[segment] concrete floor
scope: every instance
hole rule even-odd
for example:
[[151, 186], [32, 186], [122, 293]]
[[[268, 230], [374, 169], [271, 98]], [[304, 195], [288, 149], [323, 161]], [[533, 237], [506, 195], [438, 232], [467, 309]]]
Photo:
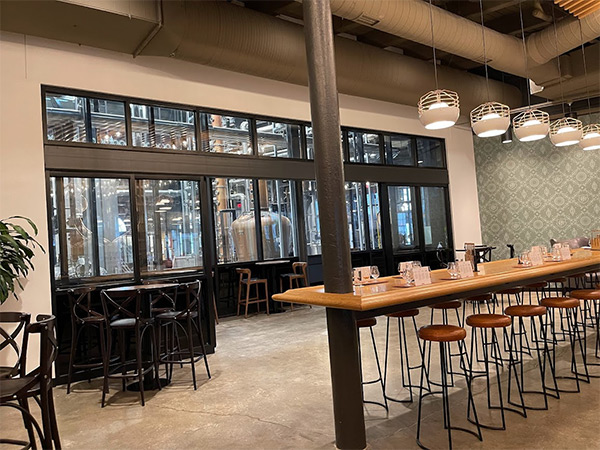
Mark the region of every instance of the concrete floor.
[[[207, 381], [202, 362], [198, 364], [198, 391], [193, 390], [189, 366], [175, 369], [174, 382], [159, 392], [148, 392], [146, 407], [140, 407], [138, 394], [120, 391], [117, 382], [112, 383], [108, 406], [100, 408], [100, 380], [76, 383], [71, 394], [67, 396], [65, 386], [59, 386], [54, 392], [63, 447], [76, 449], [205, 448], [334, 448], [334, 438], [325, 313], [321, 308], [301, 308], [282, 314], [252, 316], [248, 320], [234, 318], [224, 320], [217, 326], [218, 340], [217, 354], [208, 356], [213, 378]], [[562, 394], [560, 400], [550, 399], [549, 411], [528, 411], [528, 419], [507, 412], [507, 431], [483, 430], [483, 443], [467, 433], [453, 432], [454, 448], [521, 448], [570, 449], [600, 448], [598, 425], [600, 417], [600, 379], [593, 379], [590, 384], [583, 384], [580, 394]], [[417, 401], [410, 404], [391, 403], [388, 417], [382, 407], [368, 405], [365, 410], [369, 448], [418, 448], [415, 442]], [[447, 436], [441, 425], [441, 401], [435, 396], [424, 403], [423, 442], [431, 448], [447, 448]], [[461, 381], [450, 396], [453, 425], [471, 426], [465, 421], [466, 387]], [[19, 416], [3, 407], [0, 413], [1, 437], [25, 436]], [[365, 329], [362, 334], [365, 379], [376, 373], [368, 333]], [[492, 418], [485, 406], [485, 381], [479, 380], [473, 383], [481, 421]], [[385, 320], [381, 318], [375, 331], [382, 364], [385, 345]], [[380, 393], [376, 385], [366, 387], [366, 398], [376, 398]], [[428, 310], [418, 318], [421, 325], [429, 321]], [[530, 363], [528, 377], [535, 378], [537, 368]], [[397, 344], [397, 327], [392, 327], [394, 340], [389, 341]], [[567, 360], [568, 356], [563, 348], [558, 359]], [[439, 364], [432, 363], [432, 374], [439, 370]], [[408, 334], [415, 350], [414, 333]], [[398, 397], [405, 397], [406, 391], [397, 391]]]

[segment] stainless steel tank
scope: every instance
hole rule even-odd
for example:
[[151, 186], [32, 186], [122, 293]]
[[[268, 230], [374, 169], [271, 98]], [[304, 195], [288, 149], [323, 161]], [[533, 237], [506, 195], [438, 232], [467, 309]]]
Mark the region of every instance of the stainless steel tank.
[[[271, 259], [288, 256], [290, 255], [292, 238], [291, 222], [288, 218], [263, 209], [260, 213], [260, 217], [263, 240], [263, 247], [264, 259]], [[238, 261], [258, 260], [256, 239], [254, 211], [243, 214], [234, 221], [231, 227], [236, 259]]]

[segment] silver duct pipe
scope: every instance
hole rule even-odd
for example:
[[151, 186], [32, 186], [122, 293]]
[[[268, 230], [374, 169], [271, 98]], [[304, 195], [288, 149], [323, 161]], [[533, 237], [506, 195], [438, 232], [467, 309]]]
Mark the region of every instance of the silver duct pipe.
[[[169, 56], [201, 64], [301, 85], [307, 85], [307, 75], [303, 28], [298, 25], [224, 2], [196, 2], [179, 0], [163, 2], [164, 26], [143, 51], [142, 55]], [[341, 93], [403, 104], [416, 105], [420, 95], [434, 88], [433, 69], [431, 63], [378, 49], [368, 45], [338, 37], [335, 41], [338, 78], [338, 88]], [[461, 105], [463, 113], [488, 100], [485, 78], [452, 69], [441, 67], [439, 71], [440, 86], [457, 91], [461, 98]], [[517, 88], [490, 80], [490, 97], [513, 106], [521, 105], [521, 95]]]

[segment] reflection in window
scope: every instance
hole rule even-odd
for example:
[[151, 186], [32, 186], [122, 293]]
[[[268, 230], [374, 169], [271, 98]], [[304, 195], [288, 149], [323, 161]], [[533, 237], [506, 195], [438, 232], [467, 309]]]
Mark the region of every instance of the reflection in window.
[[303, 181], [303, 197], [307, 251], [307, 255], [317, 255], [321, 254], [321, 241], [319, 215], [319, 209], [316, 185], [316, 181]]
[[366, 133], [355, 131], [348, 131], [349, 162], [361, 162], [371, 164], [376, 164], [381, 163], [379, 140], [379, 135], [372, 133]]
[[262, 239], [264, 259], [273, 259], [285, 257], [295, 256], [297, 245], [294, 232], [295, 226], [295, 205], [293, 201], [293, 184], [286, 180], [259, 180], [258, 183], [260, 195]]
[[347, 133], [348, 139], [349, 162], [362, 162], [361, 156], [362, 150], [362, 133], [353, 131], [348, 131]]
[[372, 250], [382, 249], [380, 206], [378, 184], [367, 182], [365, 184], [367, 203], [367, 207], [369, 226], [369, 235]]
[[300, 158], [300, 126], [291, 124], [273, 122], [269, 121], [257, 120], [256, 125], [258, 139], [259, 155], [264, 156], [291, 158]]
[[412, 143], [413, 139], [411, 137], [399, 135], [393, 135], [389, 136], [386, 136], [386, 143], [388, 163], [393, 165], [406, 166], [412, 166], [415, 164], [414, 159], [414, 153]]
[[87, 142], [87, 131], [85, 122], [86, 108], [86, 99], [82, 97], [56, 94], [46, 94], [46, 100], [47, 140], [78, 142]]
[[441, 187], [421, 187], [422, 207], [423, 214], [424, 238], [426, 248], [430, 249], [443, 248], [448, 248], [448, 235], [446, 211], [446, 201], [445, 188]]
[[208, 131], [208, 148], [203, 148], [204, 151], [220, 153], [227, 153], [247, 155], [252, 154], [252, 149], [250, 137], [250, 119], [238, 117], [209, 114], [202, 116]]
[[200, 200], [198, 183], [194, 181], [166, 180], [144, 180], [139, 182], [143, 191], [144, 222], [146, 241], [147, 266], [142, 269], [148, 272], [202, 266], [202, 246]]
[[129, 190], [129, 181], [125, 179], [64, 178], [64, 194], [66, 225], [66, 241], [69, 278], [75, 278], [133, 273], [132, 239], [131, 234], [131, 216]]
[[59, 236], [59, 227], [58, 210], [56, 192], [57, 194], [57, 179], [53, 176], [50, 180], [50, 189], [51, 211], [50, 217], [51, 217], [52, 240], [51, 245], [53, 249], [53, 260], [52, 262], [54, 274], [54, 279], [60, 279], [61, 277], [60, 253]]
[[127, 145], [125, 122], [125, 106], [124, 102], [96, 99], [91, 98], [89, 101], [91, 116], [91, 122], [92, 142], [107, 145]]
[[132, 140], [133, 146], [144, 147], [154, 147], [154, 138], [151, 129], [153, 129], [153, 125], [151, 125], [151, 114], [152, 109], [150, 107], [143, 105], [131, 104], [130, 107], [132, 134]]
[[423, 167], [427, 167], [444, 168], [444, 156], [443, 141], [438, 139], [431, 139], [419, 137], [416, 140], [418, 166]]
[[349, 242], [351, 251], [358, 251], [366, 249], [365, 229], [364, 219], [363, 198], [363, 187], [362, 183], [350, 182], [345, 184], [346, 194], [346, 208], [348, 220]]
[[254, 201], [253, 184], [251, 179], [229, 178], [212, 178], [212, 186], [216, 244], [218, 263], [225, 263], [258, 260], [256, 237], [256, 229], [254, 213]]
[[155, 133], [155, 146], [161, 148], [179, 150], [195, 150], [196, 148], [194, 112], [185, 110], [161, 107], [152, 107]]
[[394, 252], [405, 249], [413, 248], [417, 247], [418, 243], [416, 232], [415, 196], [413, 187], [401, 186], [390, 186], [388, 189], [392, 239], [393, 248]]

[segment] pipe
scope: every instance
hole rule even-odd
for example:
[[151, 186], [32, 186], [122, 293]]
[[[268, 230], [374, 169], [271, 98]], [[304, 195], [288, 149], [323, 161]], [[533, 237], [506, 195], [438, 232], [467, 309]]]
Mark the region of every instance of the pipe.
[[145, 38], [138, 46], [133, 53], [133, 58], [136, 58], [144, 49], [148, 44], [162, 28], [164, 23], [163, 24], [163, 19], [162, 0], [154, 0], [157, 1], [157, 13], [158, 21]]

